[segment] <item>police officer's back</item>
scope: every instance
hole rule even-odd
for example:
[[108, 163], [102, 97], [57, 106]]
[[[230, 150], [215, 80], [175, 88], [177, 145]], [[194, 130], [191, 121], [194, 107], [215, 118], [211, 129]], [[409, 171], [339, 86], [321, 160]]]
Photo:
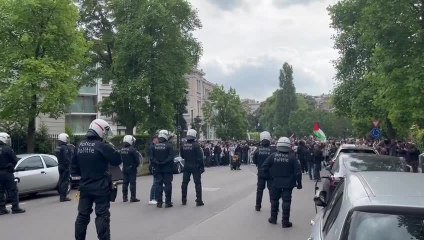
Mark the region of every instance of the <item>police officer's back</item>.
[[257, 182], [257, 186], [256, 203], [255, 207], [256, 211], [260, 211], [262, 202], [263, 192], [266, 186], [270, 194], [271, 186], [271, 180], [268, 172], [264, 172], [262, 169], [262, 166], [266, 159], [274, 152], [270, 145], [272, 138], [270, 132], [265, 131], [260, 134], [261, 145], [254, 151], [253, 156], [253, 162], [257, 167], [258, 171], [257, 176], [258, 177]]
[[128, 201], [128, 186], [130, 187], [131, 195], [130, 202], [139, 202], [140, 200], [136, 198], [136, 182], [137, 170], [141, 160], [140, 155], [134, 147], [136, 139], [130, 135], [126, 135], [123, 140], [124, 146], [121, 150], [121, 154], [123, 163], [123, 201], [126, 202]]
[[163, 201], [163, 191], [165, 191], [166, 200], [165, 201], [165, 208], [174, 207], [171, 201], [172, 193], [173, 168], [174, 160], [174, 150], [172, 144], [168, 142], [169, 136], [169, 132], [166, 130], [160, 130], [158, 136], [160, 142], [154, 145], [153, 153], [153, 157], [152, 161], [154, 170], [154, 176], [158, 184], [156, 189], [157, 207], [162, 209]]
[[80, 185], [80, 196], [78, 210], [78, 214], [75, 225], [75, 239], [80, 240], [85, 239], [87, 227], [89, 223], [93, 205], [95, 202], [96, 224], [98, 238], [102, 240], [110, 240], [110, 214], [109, 210], [112, 185], [112, 179], [109, 173], [109, 165], [117, 166], [122, 163], [120, 153], [111, 145], [102, 140], [108, 135], [110, 129], [109, 124], [105, 121], [101, 119], [96, 119], [91, 123], [85, 139], [78, 144], [72, 164], [72, 170], [73, 174], [81, 176]]
[[293, 188], [297, 186], [298, 190], [302, 188], [301, 177], [302, 177], [299, 164], [295, 156], [295, 154], [291, 149], [291, 143], [289, 139], [284, 136], [277, 141], [277, 152], [272, 154], [265, 162], [262, 167], [263, 171], [268, 171], [273, 180], [271, 194], [272, 194], [271, 203], [271, 216], [268, 221], [273, 224], [276, 224], [277, 220], [280, 196], [283, 200], [282, 207], [283, 212], [282, 217], [282, 224], [283, 228], [291, 227], [292, 223], [289, 221], [291, 204], [292, 192]]
[[193, 180], [195, 184], [196, 198], [196, 206], [203, 206], [202, 194], [201, 175], [204, 171], [203, 151], [202, 150], [200, 144], [195, 141], [197, 137], [197, 132], [193, 129], [187, 130], [187, 142], [181, 146], [181, 157], [185, 160], [185, 164], [183, 176], [182, 189], [182, 204], [186, 206], [187, 200], [187, 190], [188, 184], [190, 180], [190, 176], [193, 175]]
[[60, 202], [72, 201], [67, 197], [68, 191], [68, 187], [70, 183], [70, 171], [71, 159], [72, 155], [70, 152], [71, 150], [69, 146], [67, 145], [69, 141], [69, 136], [65, 133], [61, 133], [58, 137], [59, 143], [55, 150], [55, 154], [58, 160], [58, 164], [59, 178], [58, 187], [60, 198]]
[[14, 152], [10, 146], [10, 136], [6, 133], [0, 133], [0, 215], [8, 214], [9, 212], [6, 208], [6, 204], [5, 193], [7, 192], [12, 201], [12, 213], [16, 214], [25, 212], [25, 210], [20, 208], [19, 205], [18, 190], [16, 184], [14, 180], [14, 169], [17, 163], [17, 158]]

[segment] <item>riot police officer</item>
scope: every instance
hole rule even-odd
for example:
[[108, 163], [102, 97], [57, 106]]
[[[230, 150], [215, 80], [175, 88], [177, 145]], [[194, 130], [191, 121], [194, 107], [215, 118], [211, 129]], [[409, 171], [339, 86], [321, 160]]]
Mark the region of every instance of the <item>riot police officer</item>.
[[58, 160], [59, 180], [58, 185], [58, 189], [60, 197], [60, 202], [72, 201], [67, 197], [69, 184], [70, 184], [70, 167], [72, 154], [70, 152], [71, 150], [69, 146], [67, 145], [69, 141], [69, 137], [66, 133], [62, 133], [58, 135], [58, 139], [59, 143], [55, 150], [55, 154]]
[[257, 167], [258, 171], [257, 176], [258, 176], [257, 185], [256, 203], [255, 207], [256, 211], [260, 211], [262, 202], [263, 192], [266, 186], [268, 189], [270, 195], [271, 191], [271, 180], [269, 174], [261, 170], [261, 168], [266, 159], [271, 155], [273, 151], [270, 146], [272, 138], [270, 132], [265, 131], [260, 134], [261, 147], [260, 145], [253, 154], [253, 162]]
[[19, 208], [19, 200], [18, 191], [14, 177], [14, 169], [17, 163], [17, 158], [14, 152], [10, 146], [11, 142], [10, 137], [7, 133], [2, 132], [0, 135], [0, 215], [8, 214], [9, 212], [6, 208], [6, 202], [5, 193], [7, 192], [9, 197], [12, 202], [12, 214], [24, 213], [26, 210]]
[[296, 158], [295, 154], [291, 149], [291, 141], [286, 137], [281, 137], [277, 143], [277, 152], [272, 154], [271, 156], [267, 158], [262, 166], [262, 170], [266, 172], [268, 171], [273, 180], [271, 194], [271, 217], [267, 220], [272, 224], [276, 224], [277, 220], [280, 198], [282, 198], [282, 227], [287, 228], [292, 227], [292, 223], [289, 221], [292, 195], [292, 191], [294, 187], [302, 189], [301, 175], [300, 166]]
[[190, 180], [191, 175], [193, 175], [193, 180], [195, 184], [196, 198], [196, 206], [203, 206], [204, 204], [202, 197], [202, 192], [201, 175], [204, 171], [204, 160], [203, 162], [204, 155], [202, 150], [200, 144], [195, 141], [197, 137], [197, 132], [193, 129], [189, 129], [187, 132], [187, 142], [181, 146], [181, 156], [185, 161], [185, 165], [184, 169], [182, 187], [181, 185], [182, 193], [182, 204], [185, 205], [187, 204], [187, 190], [188, 184]]
[[154, 177], [157, 182], [156, 193], [157, 207], [162, 209], [163, 201], [163, 193], [165, 190], [165, 208], [173, 207], [173, 203], [171, 202], [172, 192], [173, 171], [174, 157], [174, 150], [172, 144], [168, 142], [169, 137], [170, 133], [166, 130], [160, 130], [158, 134], [159, 142], [154, 145], [152, 162], [154, 170]]
[[140, 200], [136, 198], [136, 183], [137, 169], [141, 162], [140, 155], [134, 147], [133, 147], [135, 143], [136, 139], [130, 135], [126, 135], [123, 139], [124, 146], [121, 150], [121, 154], [123, 163], [123, 187], [122, 191], [123, 195], [123, 201], [126, 202], [128, 201], [128, 186], [130, 187], [131, 197], [130, 202], [139, 202]]
[[119, 166], [122, 162], [120, 153], [110, 144], [103, 141], [109, 134], [111, 130], [109, 124], [105, 121], [101, 119], [95, 119], [90, 125], [85, 139], [78, 144], [72, 164], [72, 173], [81, 177], [79, 190], [80, 194], [78, 209], [78, 215], [75, 224], [75, 240], [86, 240], [86, 235], [87, 227], [90, 221], [90, 215], [93, 210], [93, 205], [95, 202], [95, 208], [96, 218], [95, 223], [99, 240], [110, 240], [110, 204], [112, 189], [112, 179], [109, 172], [109, 164], [113, 166]]

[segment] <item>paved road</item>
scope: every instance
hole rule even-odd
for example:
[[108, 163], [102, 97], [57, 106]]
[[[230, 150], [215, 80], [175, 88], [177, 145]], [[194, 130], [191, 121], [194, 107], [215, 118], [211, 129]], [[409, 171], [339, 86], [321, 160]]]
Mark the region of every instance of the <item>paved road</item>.
[[[206, 206], [199, 208], [195, 207], [194, 196], [194, 186], [192, 181], [189, 186], [189, 197], [187, 206], [181, 206], [181, 200], [180, 186], [182, 179], [182, 175], [174, 175], [173, 192], [174, 209], [158, 209], [154, 206], [147, 205], [152, 176], [138, 178], [138, 197], [144, 201], [140, 203], [123, 203], [120, 193], [116, 203], [112, 203], [111, 211], [112, 215], [111, 229], [112, 239], [123, 240], [137, 240], [141, 239], [158, 240], [180, 240], [200, 239], [204, 240], [227, 239], [260, 240], [275, 239], [300, 240], [307, 239], [310, 227], [309, 223], [315, 212], [312, 201], [313, 193], [313, 184], [304, 174], [304, 190], [294, 190], [291, 221], [295, 224], [292, 229], [281, 229], [281, 215], [279, 215], [279, 225], [272, 225], [267, 222], [270, 209], [268, 197], [265, 195], [263, 207], [261, 212], [254, 212], [256, 179], [255, 170], [253, 166], [244, 166], [241, 171], [230, 171], [228, 167], [209, 168], [203, 176], [204, 199]], [[27, 209], [27, 214], [0, 216], [0, 231], [1, 239], [28, 240], [73, 240], [74, 223], [76, 215], [77, 202], [59, 203], [57, 194], [52, 193], [42, 194], [35, 198], [22, 200], [23, 207]], [[93, 213], [87, 236], [87, 240], [96, 239]]]

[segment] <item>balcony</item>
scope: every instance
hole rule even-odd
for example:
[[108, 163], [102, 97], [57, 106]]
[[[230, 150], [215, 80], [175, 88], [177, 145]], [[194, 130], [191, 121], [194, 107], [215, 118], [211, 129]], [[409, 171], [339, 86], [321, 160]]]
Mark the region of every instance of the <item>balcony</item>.
[[81, 87], [79, 93], [82, 95], [97, 95], [97, 86], [95, 85], [93, 86], [85, 86]]
[[68, 108], [68, 112], [71, 114], [97, 114], [97, 96], [79, 96], [74, 103]]

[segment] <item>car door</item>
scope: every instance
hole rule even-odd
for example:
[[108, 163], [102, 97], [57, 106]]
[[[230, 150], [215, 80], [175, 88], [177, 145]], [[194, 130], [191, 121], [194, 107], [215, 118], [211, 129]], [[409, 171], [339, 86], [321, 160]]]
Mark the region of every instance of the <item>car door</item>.
[[59, 179], [58, 164], [58, 162], [54, 159], [51, 157], [46, 155], [42, 155], [42, 157], [44, 161], [46, 169], [45, 168], [46, 176], [45, 174], [46, 180], [46, 184], [48, 184], [44, 187], [47, 189], [54, 189], [57, 187]]
[[46, 185], [46, 181], [45, 174], [46, 174], [44, 165], [42, 161], [41, 156], [37, 155], [33, 155], [19, 161], [15, 169], [15, 177], [19, 179], [18, 188], [20, 193], [28, 193], [40, 191], [42, 187]]

